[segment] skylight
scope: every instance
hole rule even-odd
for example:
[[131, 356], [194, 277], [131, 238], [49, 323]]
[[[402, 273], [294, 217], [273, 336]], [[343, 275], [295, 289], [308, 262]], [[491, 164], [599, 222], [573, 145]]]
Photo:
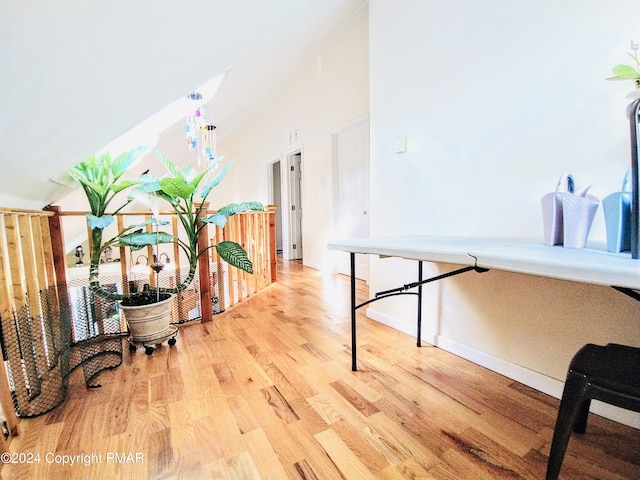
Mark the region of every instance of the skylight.
[[161, 133], [176, 123], [184, 119], [196, 109], [210, 101], [215, 95], [225, 76], [225, 71], [177, 100], [131, 129], [98, 151], [98, 155], [110, 152], [112, 157], [140, 146], [147, 146], [149, 150], [156, 145]]

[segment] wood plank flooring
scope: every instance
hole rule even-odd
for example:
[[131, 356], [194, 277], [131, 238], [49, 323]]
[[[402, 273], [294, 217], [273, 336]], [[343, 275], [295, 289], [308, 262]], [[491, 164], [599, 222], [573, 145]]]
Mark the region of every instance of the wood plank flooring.
[[[152, 356], [125, 351], [124, 365], [101, 375], [102, 388], [87, 390], [79, 373], [75, 371], [68, 401], [47, 415], [20, 421], [20, 436], [12, 440], [9, 451], [38, 462], [5, 464], [0, 472], [3, 479], [357, 479], [542, 479], [559, 401], [431, 346], [416, 348], [414, 339], [359, 315], [359, 372], [351, 372], [348, 279], [340, 275], [328, 276], [295, 262], [279, 262], [279, 282], [206, 324], [195, 324], [181, 328], [176, 347], [161, 346]], [[640, 431], [591, 415], [586, 435], [573, 435], [560, 478], [640, 479]], [[366, 286], [359, 285], [358, 296], [367, 298]]]

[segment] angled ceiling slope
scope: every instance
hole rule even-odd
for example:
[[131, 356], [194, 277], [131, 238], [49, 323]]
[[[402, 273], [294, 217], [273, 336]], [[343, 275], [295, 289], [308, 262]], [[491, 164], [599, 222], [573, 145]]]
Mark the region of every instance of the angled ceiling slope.
[[[326, 41], [367, 2], [362, 0], [194, 0], [187, 2], [153, 0], [97, 2], [30, 0], [9, 0], [0, 3], [0, 146], [0, 207], [39, 209], [55, 201], [69, 190], [60, 182], [68, 169], [198, 86], [226, 71], [225, 78], [209, 108], [214, 112], [218, 136], [222, 138], [236, 128], [270, 97], [307, 62], [317, 54]], [[184, 131], [174, 128], [177, 142], [184, 146]]]

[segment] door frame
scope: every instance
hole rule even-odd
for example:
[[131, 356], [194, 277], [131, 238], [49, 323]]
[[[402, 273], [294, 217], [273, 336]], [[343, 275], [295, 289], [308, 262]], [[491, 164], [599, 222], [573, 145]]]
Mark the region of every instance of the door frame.
[[[285, 193], [283, 190], [282, 173], [283, 157], [281, 155], [271, 159], [267, 163], [267, 171], [268, 183], [269, 201], [271, 205], [277, 205], [276, 216], [276, 239], [280, 238], [280, 242], [276, 241], [277, 243], [276, 247], [281, 247], [276, 250], [282, 253], [284, 249], [285, 241], [284, 237], [285, 232], [283, 228], [284, 202]], [[276, 200], [276, 193], [274, 188], [276, 180], [274, 176], [274, 169], [278, 164], [279, 174], [279, 187], [280, 198]], [[288, 232], [286, 232], [287, 237], [288, 239]]]
[[[304, 210], [303, 199], [303, 169], [304, 157], [302, 145], [286, 152], [286, 175], [281, 175], [282, 181], [286, 186], [286, 205], [286, 222], [283, 214], [283, 225], [287, 225], [288, 234], [286, 242], [283, 234], [283, 259], [296, 259], [303, 260], [304, 251], [303, 246], [303, 228], [301, 215]], [[300, 154], [300, 184], [297, 190], [291, 188], [292, 182], [291, 169], [294, 165], [294, 158]], [[299, 235], [296, 235], [297, 228], [295, 224], [300, 215]], [[296, 214], [292, 214], [294, 205], [297, 209]]]

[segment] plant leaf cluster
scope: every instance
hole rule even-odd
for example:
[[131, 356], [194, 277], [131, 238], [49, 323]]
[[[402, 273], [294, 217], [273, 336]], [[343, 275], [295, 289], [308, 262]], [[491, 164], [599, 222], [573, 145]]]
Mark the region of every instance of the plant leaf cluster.
[[638, 80], [640, 80], [640, 58], [638, 55], [638, 51], [639, 45], [631, 41], [631, 47], [632, 51], [627, 54], [632, 60], [634, 65], [621, 64], [617, 65], [612, 68], [613, 77], [606, 78], [609, 80], [635, 80], [637, 88], [640, 88], [640, 84], [638, 84]]
[[[87, 215], [88, 224], [91, 230], [92, 242], [90, 269], [90, 289], [99, 296], [115, 300], [121, 300], [131, 295], [110, 292], [100, 286], [98, 277], [101, 253], [108, 247], [129, 247], [134, 250], [164, 243], [177, 243], [185, 253], [189, 264], [189, 273], [184, 281], [175, 288], [159, 290], [168, 293], [176, 293], [186, 288], [194, 279], [199, 259], [210, 247], [200, 250], [197, 241], [208, 222], [223, 228], [228, 217], [240, 212], [251, 210], [265, 210], [260, 202], [247, 202], [227, 205], [206, 218], [206, 201], [213, 188], [219, 184], [232, 166], [232, 162], [227, 163], [213, 178], [200, 185], [207, 176], [208, 170], [197, 172], [190, 166], [181, 172], [161, 151], [154, 150], [155, 155], [167, 170], [167, 174], [159, 178], [146, 174], [136, 178], [124, 179], [123, 176], [146, 149], [140, 147], [113, 158], [108, 154], [94, 155], [72, 168], [67, 174], [82, 186], [90, 206], [90, 211]], [[103, 239], [104, 230], [113, 223], [116, 214], [140, 195], [160, 198], [168, 203], [176, 214], [186, 235], [186, 240], [160, 230], [160, 225], [168, 224], [155, 217], [142, 223], [126, 227], [114, 237], [107, 240]], [[238, 243], [226, 241], [214, 246], [222, 259], [237, 268], [253, 274], [253, 266], [244, 249]], [[128, 189], [126, 201], [112, 212], [107, 211], [116, 195]], [[147, 232], [149, 224], [155, 226], [155, 231]]]

